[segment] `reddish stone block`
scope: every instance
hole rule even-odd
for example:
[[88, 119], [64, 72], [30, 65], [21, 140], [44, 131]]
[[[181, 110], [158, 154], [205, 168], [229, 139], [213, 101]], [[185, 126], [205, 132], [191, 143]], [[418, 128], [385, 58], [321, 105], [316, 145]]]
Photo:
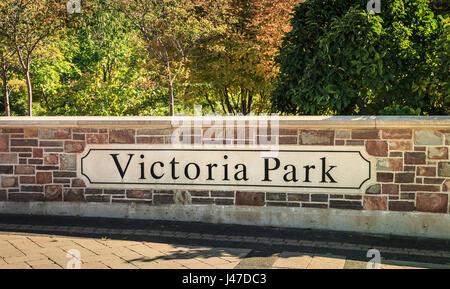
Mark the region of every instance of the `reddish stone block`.
[[413, 191], [432, 192], [436, 192], [440, 191], [440, 186], [434, 185], [425, 185], [417, 184], [413, 184], [411, 185], [401, 185], [401, 191]]
[[63, 198], [64, 202], [83, 202], [85, 201], [84, 194], [84, 190], [82, 189], [65, 189], [64, 191]]
[[36, 175], [36, 183], [39, 184], [47, 184], [52, 183], [53, 178], [52, 177], [52, 172], [37, 172]]
[[415, 207], [414, 202], [406, 201], [389, 201], [389, 210], [392, 211], [414, 211], [415, 209]]
[[361, 130], [352, 130], [352, 139], [379, 139], [379, 130], [367, 129], [369, 130], [363, 129]]
[[29, 138], [33, 138], [38, 137], [38, 129], [36, 128], [24, 128], [24, 137]]
[[86, 187], [86, 186], [85, 182], [81, 179], [72, 179], [72, 187]]
[[413, 146], [412, 141], [389, 141], [389, 150], [400, 151], [407, 151], [412, 150]]
[[45, 201], [62, 201], [62, 185], [46, 185], [44, 191]]
[[385, 139], [411, 139], [412, 137], [412, 130], [408, 129], [390, 129], [386, 130], [382, 130], [382, 137]]
[[18, 177], [10, 177], [2, 176], [1, 180], [1, 184], [3, 188], [18, 187]]
[[415, 174], [413, 173], [396, 173], [395, 176], [395, 182], [398, 183], [414, 183], [415, 179]]
[[442, 186], [443, 190], [442, 188], [443, 192], [450, 192], [450, 179], [446, 179], [448, 180], [445, 180]]
[[297, 129], [289, 129], [285, 128], [281, 128], [279, 129], [279, 133], [280, 137], [282, 135], [292, 135], [297, 136], [298, 132]]
[[20, 175], [33, 175], [35, 174], [35, 170], [34, 166], [26, 165], [16, 165], [15, 168], [15, 174]]
[[59, 128], [57, 129], [41, 128], [38, 133], [40, 139], [71, 139], [71, 130], [69, 129]]
[[416, 206], [418, 211], [438, 213], [447, 213], [448, 198], [448, 194], [426, 193], [418, 193], [417, 196], [416, 202]]
[[428, 150], [428, 158], [433, 160], [435, 159], [437, 160], [448, 159], [448, 148], [446, 147], [429, 147]]
[[87, 144], [107, 144], [108, 142], [108, 134], [87, 134], [86, 137]]
[[0, 135], [0, 152], [8, 152], [9, 150], [9, 136], [7, 135]]
[[394, 180], [394, 176], [393, 173], [386, 173], [378, 172], [377, 175], [377, 182], [392, 182]]
[[36, 183], [36, 179], [35, 176], [20, 176], [19, 180], [20, 182], [20, 184], [34, 184]]
[[418, 166], [417, 169], [417, 173], [416, 171], [417, 176], [429, 176], [431, 177], [436, 176], [436, 168], [434, 167], [430, 167]]
[[152, 199], [152, 191], [150, 190], [126, 190], [126, 194], [127, 198], [136, 199]]
[[74, 130], [73, 128], [73, 133], [98, 133], [98, 129], [88, 128], [75, 128]]
[[366, 141], [365, 148], [366, 146], [366, 150], [368, 153], [369, 154], [373, 156], [383, 157], [387, 157], [388, 153], [388, 147], [387, 142], [383, 141]]
[[262, 192], [236, 192], [236, 205], [251, 206], [264, 206], [265, 198], [265, 194]]
[[44, 158], [44, 164], [47, 165], [57, 165], [59, 162], [59, 158], [57, 154], [48, 154], [50, 155], [45, 155]]
[[399, 185], [395, 184], [382, 184], [382, 194], [397, 195], [399, 192]]
[[110, 129], [109, 136], [109, 143], [126, 144], [134, 144], [135, 142], [135, 130], [131, 129]]
[[308, 194], [303, 194], [289, 193], [288, 196], [288, 201], [291, 202], [309, 202], [310, 200], [310, 195]]
[[0, 132], [3, 133], [7, 133], [22, 134], [24, 132], [22, 128], [2, 128]]
[[279, 143], [280, 145], [287, 144], [297, 144], [297, 140], [298, 140], [296, 136], [279, 136]]
[[426, 164], [426, 154], [422, 152], [405, 152], [404, 155], [404, 163], [407, 164]]
[[6, 201], [7, 199], [7, 191], [5, 190], [0, 190], [0, 201]]
[[387, 166], [390, 171], [403, 171], [403, 159], [397, 158], [389, 158], [385, 160], [387, 161], [386, 162]]
[[364, 203], [363, 208], [366, 210], [387, 210], [387, 198], [385, 197], [369, 196], [365, 196], [364, 199]]
[[300, 131], [300, 135], [299, 144], [302, 145], [334, 145], [334, 131], [332, 130], [302, 130]]
[[64, 151], [67, 153], [80, 153], [84, 151], [85, 147], [85, 142], [81, 141], [65, 141], [64, 144]]

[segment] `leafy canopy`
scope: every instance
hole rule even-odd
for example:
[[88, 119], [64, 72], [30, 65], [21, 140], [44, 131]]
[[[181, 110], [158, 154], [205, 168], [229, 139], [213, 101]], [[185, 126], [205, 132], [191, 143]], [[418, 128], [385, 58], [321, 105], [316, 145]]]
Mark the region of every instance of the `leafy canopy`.
[[310, 0], [298, 5], [294, 10], [292, 21], [292, 31], [286, 34], [276, 60], [280, 67], [280, 73], [272, 99], [274, 110], [291, 114], [450, 114], [448, 73], [449, 31], [448, 20], [434, 14], [427, 0], [403, 0], [381, 1], [381, 14], [375, 14], [366, 12], [366, 0]]

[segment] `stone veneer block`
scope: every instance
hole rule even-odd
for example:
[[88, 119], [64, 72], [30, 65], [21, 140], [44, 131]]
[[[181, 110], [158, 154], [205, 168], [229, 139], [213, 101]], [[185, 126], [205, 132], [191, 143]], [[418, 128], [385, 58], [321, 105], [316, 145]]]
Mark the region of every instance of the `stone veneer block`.
[[109, 134], [109, 142], [112, 144], [134, 144], [135, 142], [135, 130], [133, 129], [110, 129]]
[[411, 139], [412, 137], [412, 130], [410, 129], [392, 129], [390, 130], [383, 130], [382, 133], [382, 138], [385, 139]]
[[439, 132], [434, 130], [416, 130], [414, 136], [414, 141], [415, 145], [442, 145], [443, 143], [443, 137], [442, 133]]
[[334, 131], [330, 130], [301, 130], [300, 133], [300, 138], [299, 140], [301, 145], [334, 145]]
[[0, 152], [8, 152], [9, 150], [9, 136], [7, 135], [1, 135], [0, 133]]
[[0, 153], [0, 164], [18, 164], [18, 157], [17, 153]]
[[438, 160], [444, 160], [448, 159], [448, 148], [446, 147], [429, 147], [428, 150], [428, 157], [429, 159]]
[[383, 141], [366, 141], [365, 145], [368, 153], [373, 156], [382, 157], [387, 157], [388, 155], [388, 147], [387, 142]]
[[438, 176], [446, 177], [450, 177], [450, 162], [439, 162], [438, 167]]
[[40, 128], [38, 134], [40, 139], [70, 139], [71, 137], [71, 130], [69, 129], [56, 129], [44, 128]]
[[448, 209], [448, 195], [446, 194], [428, 193], [418, 193], [417, 196], [416, 202], [416, 206], [418, 211], [438, 213], [446, 213]]
[[264, 206], [265, 198], [264, 193], [260, 192], [242, 192], [238, 191], [237, 193], [236, 191], [236, 205], [251, 206]]
[[363, 206], [365, 210], [387, 210], [387, 197], [369, 196], [365, 196], [364, 199], [364, 204]]

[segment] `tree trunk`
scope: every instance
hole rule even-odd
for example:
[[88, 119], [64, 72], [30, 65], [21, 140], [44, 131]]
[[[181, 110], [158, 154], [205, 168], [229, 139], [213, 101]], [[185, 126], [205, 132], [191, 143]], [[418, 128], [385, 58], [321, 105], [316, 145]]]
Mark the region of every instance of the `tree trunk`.
[[171, 79], [169, 82], [169, 90], [168, 92], [170, 100], [170, 116], [174, 116], [175, 115], [174, 110], [174, 95], [173, 86], [173, 82]]
[[3, 77], [2, 75], [3, 85], [4, 103], [5, 108], [5, 112], [6, 116], [10, 116], [10, 108], [9, 99], [9, 95], [8, 86], [7, 88], [8, 82], [5, 74]]
[[25, 73], [26, 79], [27, 88], [28, 102], [28, 116], [32, 116], [32, 88], [30, 75], [29, 70], [29, 64], [28, 66]]

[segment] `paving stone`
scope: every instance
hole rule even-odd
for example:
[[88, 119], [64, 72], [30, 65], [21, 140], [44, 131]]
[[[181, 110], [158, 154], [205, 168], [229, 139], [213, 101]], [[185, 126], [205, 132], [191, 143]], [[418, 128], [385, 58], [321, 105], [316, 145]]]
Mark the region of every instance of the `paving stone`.
[[311, 261], [307, 268], [308, 269], [343, 269], [345, 265], [346, 259], [345, 257], [341, 256], [314, 256]]
[[29, 269], [33, 268], [29, 265], [23, 262], [23, 263], [9, 264], [1, 265], [0, 263], [0, 269]]
[[281, 268], [302, 269], [306, 269], [311, 262], [313, 258], [312, 255], [304, 253], [296, 252], [288, 252], [286, 251], [281, 253], [274, 263], [273, 268]]

